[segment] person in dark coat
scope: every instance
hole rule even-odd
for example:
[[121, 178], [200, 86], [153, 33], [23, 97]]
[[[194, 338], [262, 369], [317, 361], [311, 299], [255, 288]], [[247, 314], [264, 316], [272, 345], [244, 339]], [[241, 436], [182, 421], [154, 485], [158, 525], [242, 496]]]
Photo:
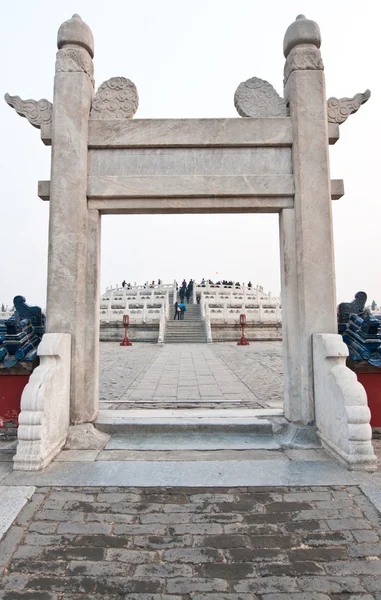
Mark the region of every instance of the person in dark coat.
[[185, 294], [185, 288], [183, 287], [182, 286], [179, 290], [179, 295], [181, 303], [183, 303]]
[[177, 301], [176, 301], [174, 305], [175, 312], [174, 315], [174, 320], [175, 320], [177, 316], [178, 321], [179, 319], [180, 321], [180, 317], [181, 309], [179, 311], [179, 305]]
[[189, 305], [189, 301], [192, 297], [193, 295], [193, 281], [194, 280], [190, 279], [188, 286], [186, 290], [186, 296], [187, 302]]

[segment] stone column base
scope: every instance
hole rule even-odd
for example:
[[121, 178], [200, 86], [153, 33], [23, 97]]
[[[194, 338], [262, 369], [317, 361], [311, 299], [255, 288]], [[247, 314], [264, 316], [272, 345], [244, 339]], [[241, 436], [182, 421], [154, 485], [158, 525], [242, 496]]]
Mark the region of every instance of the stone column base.
[[92, 423], [83, 423], [76, 425], [70, 426], [66, 441], [65, 450], [102, 450], [108, 442], [110, 435], [96, 429]]

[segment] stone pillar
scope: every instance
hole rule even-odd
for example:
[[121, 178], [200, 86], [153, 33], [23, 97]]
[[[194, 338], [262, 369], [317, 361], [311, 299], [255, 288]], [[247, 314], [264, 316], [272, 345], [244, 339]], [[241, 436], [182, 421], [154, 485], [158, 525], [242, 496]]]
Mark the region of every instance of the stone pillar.
[[283, 252], [283, 295], [286, 342], [286, 365], [291, 375], [288, 382], [287, 415], [293, 421], [305, 424], [314, 422], [313, 373], [312, 356], [312, 333], [337, 333], [330, 182], [327, 109], [323, 65], [320, 53], [321, 36], [318, 25], [301, 15], [289, 26], [284, 39], [284, 54], [286, 58], [284, 73], [284, 96], [290, 110], [293, 134], [293, 170], [295, 181], [295, 198], [293, 216], [282, 215], [281, 223], [292, 244], [290, 228], [294, 230], [295, 249], [288, 252]]
[[88, 217], [87, 212], [87, 155], [88, 123], [93, 93], [93, 64], [92, 60], [94, 49], [92, 32], [77, 14], [71, 19], [62, 24], [58, 32], [58, 49], [55, 74], [52, 126], [52, 159], [51, 170], [48, 274], [47, 315], [47, 332], [52, 333], [70, 333], [72, 342], [71, 351], [71, 423], [78, 423], [89, 420], [94, 414], [93, 407], [88, 411], [84, 405], [85, 387], [85, 341], [86, 307], [87, 241]]
[[281, 278], [282, 330], [282, 341], [284, 364], [284, 412], [287, 419], [293, 422], [308, 422], [310, 414], [305, 415], [304, 412], [307, 407], [303, 402], [301, 396], [301, 380], [299, 314], [298, 293], [296, 266], [295, 227], [295, 209], [285, 209], [280, 212], [280, 218], [279, 222], [280, 230]]
[[[99, 352], [100, 318], [99, 307], [100, 309], [100, 258], [101, 236], [101, 217], [98, 210], [88, 210], [87, 273], [86, 300], [86, 329], [85, 334], [86, 338], [85, 351], [85, 395], [83, 404], [77, 407], [78, 411], [77, 416], [81, 420], [78, 422], [91, 422], [95, 420], [98, 414], [99, 398]], [[125, 295], [125, 287], [123, 290]]]

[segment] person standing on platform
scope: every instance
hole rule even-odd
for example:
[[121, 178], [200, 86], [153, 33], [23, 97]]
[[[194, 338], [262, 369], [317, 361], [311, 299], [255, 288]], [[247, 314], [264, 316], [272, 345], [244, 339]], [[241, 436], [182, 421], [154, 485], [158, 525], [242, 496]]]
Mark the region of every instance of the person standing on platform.
[[190, 299], [193, 297], [193, 282], [192, 278], [189, 282], [188, 286], [186, 290], [186, 295], [187, 303], [189, 304]]
[[184, 320], [184, 316], [186, 311], [186, 306], [182, 301], [178, 306], [180, 309], [180, 320]]
[[179, 295], [181, 303], [183, 303], [184, 300], [185, 290], [183, 286], [179, 289]]

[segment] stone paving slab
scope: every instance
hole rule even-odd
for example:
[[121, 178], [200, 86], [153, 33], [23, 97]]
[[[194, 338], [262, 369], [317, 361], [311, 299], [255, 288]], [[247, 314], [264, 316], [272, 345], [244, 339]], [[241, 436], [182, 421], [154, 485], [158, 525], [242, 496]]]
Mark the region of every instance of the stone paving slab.
[[[130, 461], [175, 461], [179, 462], [190, 461], [235, 461], [248, 460], [252, 461], [263, 460], [290, 460], [285, 453], [280, 450], [266, 450], [262, 449], [252, 450], [179, 450], [174, 450], [160, 451], [148, 450], [144, 451], [132, 450], [108, 450], [99, 452], [96, 460], [101, 461], [119, 461], [123, 460]], [[327, 460], [331, 459], [327, 455]]]
[[84, 462], [56, 462], [39, 472], [29, 472], [13, 471], [2, 481], [2, 485], [26, 485], [115, 486], [180, 486], [189, 485], [200, 487], [211, 485], [216, 486], [237, 486], [248, 485], [252, 486], [307, 485], [339, 485], [358, 484], [379, 487], [381, 492], [381, 473], [370, 474], [356, 471], [348, 471], [334, 461], [296, 461], [272, 460], [270, 469], [268, 460], [260, 461], [241, 460], [243, 461], [203, 461], [198, 463], [194, 461], [106, 461]]
[[[0, 481], [2, 481], [12, 470], [13, 466], [11, 462], [5, 461], [0, 461]], [[9, 453], [7, 451], [6, 455], [7, 459], [10, 459]]]
[[5, 534], [22, 508], [32, 496], [36, 488], [32, 486], [8, 486], [10, 487], [0, 486], [0, 541]]
[[135, 344], [131, 347], [125, 348], [113, 343], [100, 343], [101, 370], [100, 379], [100, 400], [102, 409], [125, 410], [139, 405], [148, 408], [206, 405], [211, 408], [218, 407], [230, 408], [236, 406], [251, 408], [283, 408], [283, 370], [282, 347], [281, 342], [253, 342], [250, 346], [238, 348], [235, 343], [197, 344], [172, 344], [163, 346], [152, 344]]
[[252, 488], [198, 488], [84, 487], [39, 487], [31, 501], [21, 512], [0, 545], [1, 566], [0, 583], [0, 600], [309, 600], [380, 600], [381, 560], [381, 516], [357, 486]]

